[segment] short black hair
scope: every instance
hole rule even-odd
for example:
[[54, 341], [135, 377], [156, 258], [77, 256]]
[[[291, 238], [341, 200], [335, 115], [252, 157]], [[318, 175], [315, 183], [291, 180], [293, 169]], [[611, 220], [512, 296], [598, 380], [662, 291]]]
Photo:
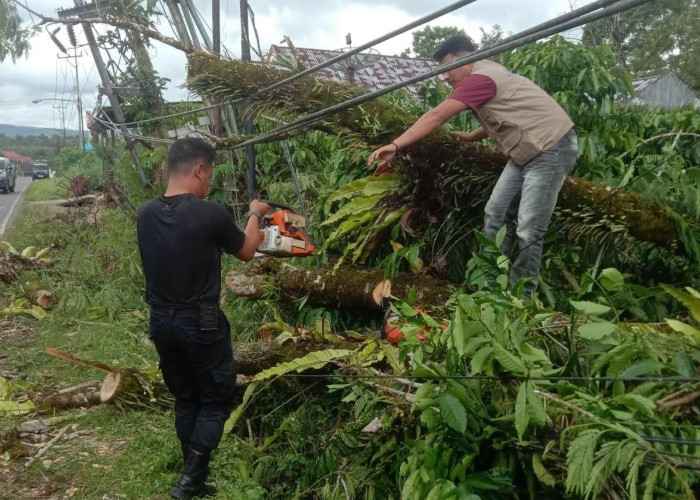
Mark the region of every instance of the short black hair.
[[216, 149], [201, 138], [191, 137], [176, 140], [169, 148], [167, 160], [168, 173], [187, 176], [198, 161], [213, 164], [216, 157]]
[[475, 52], [476, 47], [472, 39], [466, 35], [455, 35], [444, 41], [438, 48], [434, 54], [433, 57], [435, 61], [439, 62], [449, 54], [456, 55], [465, 52]]

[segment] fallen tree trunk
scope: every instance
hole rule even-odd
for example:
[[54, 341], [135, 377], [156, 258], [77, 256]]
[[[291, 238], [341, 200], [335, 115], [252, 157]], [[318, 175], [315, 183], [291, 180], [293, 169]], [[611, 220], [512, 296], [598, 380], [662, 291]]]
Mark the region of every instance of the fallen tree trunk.
[[[405, 201], [395, 205], [416, 206], [426, 215], [425, 220], [442, 219], [456, 208], [479, 216], [507, 158], [492, 149], [459, 141], [441, 128], [404, 151], [403, 158], [391, 163], [400, 165], [403, 176], [411, 182], [401, 186]], [[629, 190], [611, 197], [614, 187], [569, 176], [562, 189], [552, 227], [556, 224], [572, 238], [611, 239], [618, 244], [622, 237], [629, 237], [631, 247], [635, 241], [649, 243], [695, 260], [700, 259], [700, 246], [694, 244], [700, 237], [688, 238], [689, 227], [681, 228], [662, 205], [644, 203], [639, 193]], [[193, 53], [188, 58], [188, 88], [203, 95], [232, 99], [246, 98], [263, 88], [290, 76], [291, 72], [235, 60], [220, 59], [206, 53]], [[361, 149], [390, 142], [417, 119], [398, 107], [380, 99], [375, 100], [328, 117], [320, 124]], [[253, 115], [276, 110], [301, 115], [315, 112], [365, 93], [361, 88], [306, 76], [281, 89], [256, 96], [249, 112]], [[219, 144], [219, 148], [231, 147], [247, 138], [230, 136]]]
[[424, 308], [443, 305], [449, 297], [452, 289], [448, 282], [432, 278], [403, 273], [389, 280], [382, 269], [369, 269], [350, 266], [342, 266], [335, 271], [330, 268], [308, 268], [296, 267], [274, 259], [264, 259], [230, 272], [226, 278], [226, 287], [234, 296], [254, 300], [269, 298], [270, 291], [275, 290], [282, 301], [291, 302], [306, 298], [309, 304], [345, 308], [352, 308], [376, 310], [382, 310], [382, 298], [392, 295], [404, 300], [408, 298], [411, 288], [415, 286], [416, 291], [415, 304]]
[[59, 390], [55, 392], [47, 394], [40, 393], [35, 395], [32, 400], [39, 411], [50, 412], [67, 409], [92, 407], [100, 404], [100, 381], [95, 380], [76, 386]]

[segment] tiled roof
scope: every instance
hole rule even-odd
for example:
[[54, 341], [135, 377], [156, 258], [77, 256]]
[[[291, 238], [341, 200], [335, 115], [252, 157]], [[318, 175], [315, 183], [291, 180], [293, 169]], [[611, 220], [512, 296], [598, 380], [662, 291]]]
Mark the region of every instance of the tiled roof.
[[21, 155], [13, 151], [5, 150], [7, 151], [2, 152], [2, 156], [3, 156], [12, 161], [25, 162], [32, 162], [33, 160], [32, 158]]
[[[438, 64], [428, 60], [387, 56], [374, 53], [360, 53], [318, 71], [315, 75], [319, 78], [327, 79], [342, 83], [348, 83], [359, 86], [371, 92], [405, 80], [423, 73], [435, 68]], [[311, 68], [343, 53], [338, 50], [328, 50], [301, 48], [295, 48], [293, 52], [289, 47], [272, 45], [266, 61], [274, 65], [279, 58], [296, 61], [306, 68]], [[422, 84], [418, 83], [405, 88], [415, 94]]]

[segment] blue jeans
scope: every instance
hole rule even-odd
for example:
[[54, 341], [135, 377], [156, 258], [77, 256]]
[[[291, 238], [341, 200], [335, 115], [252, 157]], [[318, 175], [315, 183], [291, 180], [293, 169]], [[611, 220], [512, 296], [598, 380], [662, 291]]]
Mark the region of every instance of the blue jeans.
[[577, 137], [573, 129], [552, 147], [544, 151], [524, 166], [520, 166], [510, 159], [496, 184], [485, 209], [485, 235], [494, 242], [499, 231], [505, 224], [507, 231], [500, 249], [502, 253], [511, 259], [510, 281], [511, 285], [523, 278], [533, 278], [525, 286], [525, 292], [528, 296], [536, 290], [544, 239], [561, 188], [566, 177], [576, 162], [578, 151]]

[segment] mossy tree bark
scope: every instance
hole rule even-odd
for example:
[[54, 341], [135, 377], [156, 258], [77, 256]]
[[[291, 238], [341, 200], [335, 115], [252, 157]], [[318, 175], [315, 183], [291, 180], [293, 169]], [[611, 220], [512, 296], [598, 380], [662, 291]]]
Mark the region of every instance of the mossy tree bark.
[[330, 268], [309, 268], [295, 267], [275, 259], [263, 259], [238, 270], [231, 271], [226, 278], [227, 289], [233, 296], [257, 300], [267, 298], [271, 295], [277, 295], [280, 301], [291, 302], [306, 298], [308, 304], [351, 309], [382, 310], [381, 297], [391, 295], [406, 300], [413, 286], [416, 290], [415, 305], [428, 309], [432, 307], [444, 305], [453, 289], [447, 282], [429, 277], [403, 273], [388, 279], [383, 270], [362, 268], [351, 266], [342, 266], [335, 271]]

